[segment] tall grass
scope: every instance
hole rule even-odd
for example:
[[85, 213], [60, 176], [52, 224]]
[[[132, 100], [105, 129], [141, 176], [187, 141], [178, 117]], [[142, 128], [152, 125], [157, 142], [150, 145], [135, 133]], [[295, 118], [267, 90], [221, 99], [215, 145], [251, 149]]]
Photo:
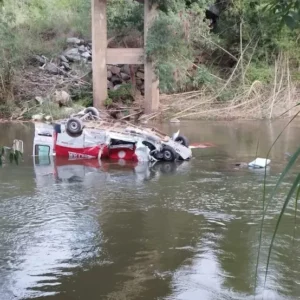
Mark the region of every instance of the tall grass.
[[86, 38], [90, 38], [90, 1], [74, 0], [32, 0], [28, 1], [22, 0], [4, 0], [0, 9], [0, 90], [0, 102], [6, 102], [10, 97], [10, 93], [12, 89], [13, 75], [17, 69], [19, 72], [24, 66], [29, 67], [33, 55], [45, 55], [50, 59], [60, 53], [65, 46], [66, 41], [66, 37], [75, 36]]
[[[266, 169], [264, 176], [263, 192], [262, 207], [262, 219], [260, 227], [259, 244], [256, 267], [255, 280], [255, 288], [256, 285], [258, 274], [259, 259], [261, 250], [262, 240], [262, 235], [264, 224], [265, 219], [269, 207], [272, 203], [277, 192], [280, 186], [290, 171], [296, 164], [296, 162], [300, 155], [300, 146], [291, 157], [281, 173], [277, 181], [275, 186], [271, 192], [268, 201], [267, 200], [266, 184], [267, 176]], [[300, 175], [299, 173], [291, 184], [291, 186], [287, 194], [283, 200], [282, 198], [282, 207], [280, 211], [275, 225], [274, 230], [269, 247], [268, 252], [265, 274], [264, 287], [266, 283], [271, 257], [272, 252], [277, 233], [283, 216], [286, 210], [288, 205], [295, 195], [295, 226], [296, 228], [297, 205], [300, 195]], [[300, 109], [287, 123], [281, 131], [275, 140], [272, 144], [265, 158], [269, 158], [271, 151], [277, 142], [281, 135], [283, 135], [285, 130], [296, 118], [300, 114]], [[299, 107], [300, 103], [297, 103], [293, 108]]]

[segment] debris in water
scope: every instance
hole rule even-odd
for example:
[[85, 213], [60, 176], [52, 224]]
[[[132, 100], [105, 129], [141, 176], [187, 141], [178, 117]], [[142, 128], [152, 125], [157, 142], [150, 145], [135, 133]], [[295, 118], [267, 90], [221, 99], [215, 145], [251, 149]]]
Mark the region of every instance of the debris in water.
[[270, 159], [260, 158], [256, 158], [256, 159], [248, 164], [249, 167], [254, 168], [263, 168], [267, 167], [270, 163], [271, 161]]
[[216, 147], [216, 145], [211, 143], [205, 142], [203, 143], [193, 143], [189, 145], [189, 148], [192, 149], [203, 149], [207, 148]]

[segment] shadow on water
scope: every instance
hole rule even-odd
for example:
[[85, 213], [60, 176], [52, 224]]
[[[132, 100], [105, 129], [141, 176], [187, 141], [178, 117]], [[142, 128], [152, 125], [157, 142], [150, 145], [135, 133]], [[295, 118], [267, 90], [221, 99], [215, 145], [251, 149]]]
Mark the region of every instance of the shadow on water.
[[[263, 292], [264, 272], [268, 249], [277, 215], [281, 207], [281, 199], [289, 185], [289, 179], [284, 183], [271, 207], [265, 222], [259, 271], [258, 290], [254, 290], [254, 279], [261, 219], [261, 205], [264, 171], [234, 168], [235, 161], [251, 161], [257, 146], [258, 125], [251, 123], [200, 123], [181, 124], [182, 130], [192, 142], [210, 141], [218, 144], [216, 148], [195, 151], [192, 161], [175, 164], [136, 164], [100, 162], [93, 160], [38, 159], [31, 156], [32, 131], [5, 127], [11, 134], [11, 138], [22, 138], [26, 147], [25, 162], [19, 166], [8, 166], [0, 169], [0, 299], [51, 299], [55, 300], [82, 299], [166, 299], [170, 300], [253, 299], [256, 293], [258, 299], [297, 299], [300, 295], [299, 268], [300, 245], [297, 230], [294, 239], [294, 215], [293, 206], [288, 209], [278, 234], [271, 261], [266, 288]], [[272, 163], [268, 173], [267, 188], [272, 189], [285, 162], [284, 151], [292, 152], [297, 147], [299, 127], [295, 125], [271, 154]], [[264, 137], [260, 146], [259, 155], [263, 156], [279, 128], [262, 123], [259, 127]], [[1, 135], [0, 143], [9, 144], [9, 140]], [[168, 125], [165, 130], [173, 132], [174, 128]]]

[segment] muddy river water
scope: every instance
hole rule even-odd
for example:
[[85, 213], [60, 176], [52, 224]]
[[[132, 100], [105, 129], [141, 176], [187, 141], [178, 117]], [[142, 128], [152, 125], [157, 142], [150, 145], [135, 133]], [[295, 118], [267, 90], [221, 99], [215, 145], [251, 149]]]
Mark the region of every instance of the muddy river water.
[[[249, 162], [257, 156], [264, 157], [272, 143], [287, 121], [270, 122], [190, 122], [162, 126], [169, 133], [176, 131], [178, 127], [193, 142], [213, 142], [217, 147], [194, 150], [194, 157], [191, 161], [176, 165], [164, 164], [151, 167], [107, 163], [100, 166], [93, 162], [78, 163], [61, 160], [57, 161], [49, 159], [39, 160], [32, 158], [33, 125], [0, 124], [0, 145], [10, 145], [15, 138], [24, 140], [24, 161], [18, 166], [9, 164], [0, 168], [0, 300], [21, 299], [38, 299], [61, 300], [79, 299], [90, 300], [153, 300], [272, 299], [300, 299], [300, 214], [295, 220], [295, 203], [290, 203], [280, 225], [272, 251], [268, 272], [266, 277], [266, 265], [270, 242], [284, 198], [299, 168], [293, 169], [284, 182], [269, 207], [263, 228], [261, 250], [257, 266], [262, 208], [264, 171], [234, 168], [234, 162]], [[287, 161], [286, 152], [294, 153], [300, 143], [300, 122], [293, 122], [270, 153], [271, 165], [267, 172], [267, 195], [269, 195]]]

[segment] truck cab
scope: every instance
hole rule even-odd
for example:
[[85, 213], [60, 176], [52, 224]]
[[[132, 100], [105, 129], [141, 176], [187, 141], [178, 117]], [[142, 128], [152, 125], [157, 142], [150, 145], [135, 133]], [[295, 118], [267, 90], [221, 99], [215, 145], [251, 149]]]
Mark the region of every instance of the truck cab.
[[38, 157], [49, 157], [55, 155], [55, 132], [53, 126], [48, 124], [42, 123], [35, 123], [34, 143], [33, 144], [33, 156]]

